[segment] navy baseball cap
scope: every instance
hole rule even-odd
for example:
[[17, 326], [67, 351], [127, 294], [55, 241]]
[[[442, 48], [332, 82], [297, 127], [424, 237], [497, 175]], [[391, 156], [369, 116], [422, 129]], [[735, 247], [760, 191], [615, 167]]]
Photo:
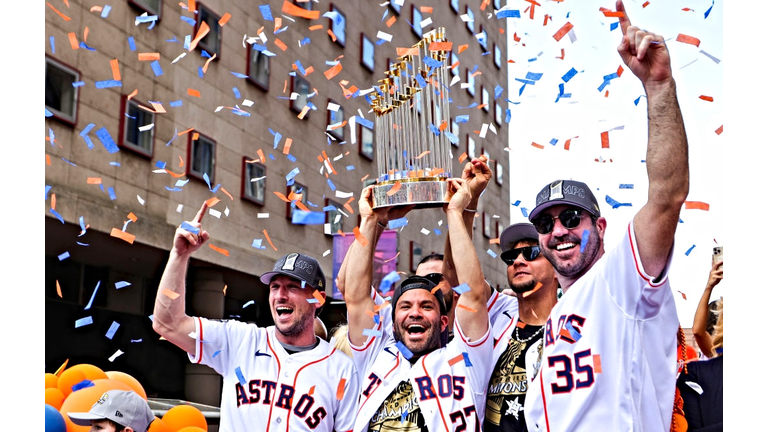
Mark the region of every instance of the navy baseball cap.
[[562, 204], [576, 206], [588, 212], [596, 217], [600, 217], [600, 211], [598, 203], [590, 188], [585, 183], [571, 180], [556, 180], [543, 188], [536, 197], [536, 206], [531, 212], [528, 217], [529, 221], [533, 221], [542, 211], [550, 207]]
[[500, 237], [500, 245], [502, 249], [502, 252], [506, 252], [512, 249], [517, 242], [528, 239], [536, 241], [538, 244], [539, 235], [534, 226], [530, 223], [524, 223], [511, 224], [509, 227], [505, 228]]
[[447, 308], [444, 300], [442, 291], [439, 289], [435, 289], [440, 281], [436, 281], [424, 276], [410, 276], [401, 283], [394, 291], [391, 302], [392, 308], [392, 316], [394, 321], [394, 319], [397, 302], [404, 292], [414, 289], [423, 289], [433, 293], [439, 305], [441, 315], [447, 315]]
[[277, 275], [282, 275], [297, 279], [316, 289], [325, 291], [325, 276], [317, 260], [311, 257], [298, 253], [293, 252], [282, 257], [276, 262], [272, 271], [263, 274], [260, 278], [262, 283], [269, 285], [273, 277]]

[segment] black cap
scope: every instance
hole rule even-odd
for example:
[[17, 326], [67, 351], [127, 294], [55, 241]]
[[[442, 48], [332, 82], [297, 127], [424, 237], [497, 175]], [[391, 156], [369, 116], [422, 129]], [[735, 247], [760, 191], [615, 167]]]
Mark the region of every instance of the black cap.
[[600, 211], [598, 203], [590, 188], [585, 183], [571, 180], [556, 180], [543, 188], [536, 197], [536, 206], [529, 215], [529, 220], [532, 221], [544, 210], [550, 207], [563, 204], [576, 206], [588, 212], [596, 217], [600, 217]]
[[411, 276], [406, 279], [395, 289], [391, 300], [393, 321], [397, 302], [404, 292], [414, 289], [423, 289], [433, 293], [436, 298], [439, 305], [441, 315], [447, 315], [447, 308], [444, 300], [442, 291], [434, 288], [438, 285], [439, 281], [436, 282], [426, 277], [420, 276]]
[[516, 243], [522, 240], [526, 240], [528, 239], [536, 241], [538, 244], [539, 235], [534, 226], [530, 223], [523, 223], [517, 223], [505, 228], [500, 237], [500, 244], [503, 253], [504, 252], [511, 250]]
[[261, 282], [268, 285], [274, 276], [279, 275], [283, 275], [297, 279], [316, 289], [325, 291], [325, 276], [317, 260], [311, 257], [298, 253], [293, 252], [282, 257], [274, 265], [273, 271], [265, 273], [260, 277]]

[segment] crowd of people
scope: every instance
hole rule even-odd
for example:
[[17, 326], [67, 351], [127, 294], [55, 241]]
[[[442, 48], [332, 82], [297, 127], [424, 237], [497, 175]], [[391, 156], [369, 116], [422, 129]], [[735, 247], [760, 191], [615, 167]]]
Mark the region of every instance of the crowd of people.
[[[599, 429], [620, 431], [717, 430], [722, 428], [722, 301], [718, 307], [714, 335], [706, 331], [710, 290], [722, 279], [722, 261], [714, 265], [693, 328], [705, 361], [677, 362], [679, 320], [668, 278], [676, 229], [689, 186], [687, 139], [664, 37], [632, 25], [620, 0], [616, 8], [623, 37], [617, 49], [624, 63], [643, 85], [647, 99], [648, 130], [646, 163], [649, 188], [648, 200], [625, 227], [618, 245], [607, 251], [603, 241], [608, 224], [589, 185], [573, 179], [560, 179], [547, 183], [538, 194], [528, 222], [511, 225], [500, 234], [501, 258], [507, 266], [508, 291], [498, 292], [487, 283], [472, 241], [472, 225], [480, 198], [492, 174], [483, 156], [468, 161], [459, 178], [449, 178], [445, 207], [448, 229], [444, 253], [428, 257], [385, 298], [372, 285], [375, 245], [390, 221], [414, 211], [412, 206], [373, 208], [372, 187], [364, 188], [358, 201], [361, 235], [350, 245], [336, 282], [347, 306], [347, 322], [328, 331], [317, 317], [325, 297], [326, 278], [317, 260], [297, 251], [284, 256], [260, 280], [269, 287], [269, 306], [275, 324], [266, 328], [233, 320], [214, 320], [185, 314], [186, 269], [191, 255], [211, 237], [202, 224], [207, 207], [204, 202], [196, 217], [178, 228], [156, 298], [153, 325], [156, 332], [188, 353], [190, 362], [206, 364], [223, 376], [220, 430], [419, 431], [455, 430], [518, 431], [571, 431]], [[683, 412], [688, 426], [672, 422], [673, 410]], [[683, 406], [674, 406], [678, 393]]]

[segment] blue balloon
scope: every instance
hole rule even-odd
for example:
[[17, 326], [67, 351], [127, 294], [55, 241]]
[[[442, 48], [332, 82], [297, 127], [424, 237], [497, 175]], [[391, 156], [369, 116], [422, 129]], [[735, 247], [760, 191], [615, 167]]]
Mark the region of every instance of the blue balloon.
[[45, 432], [66, 432], [67, 428], [66, 423], [61, 413], [54, 407], [48, 404], [45, 404]]

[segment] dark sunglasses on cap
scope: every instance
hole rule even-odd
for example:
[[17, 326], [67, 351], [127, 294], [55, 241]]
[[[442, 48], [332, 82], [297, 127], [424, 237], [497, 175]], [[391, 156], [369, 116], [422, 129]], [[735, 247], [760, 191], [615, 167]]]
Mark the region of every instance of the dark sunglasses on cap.
[[536, 230], [539, 234], [548, 234], [554, 229], [555, 219], [559, 219], [564, 228], [571, 229], [578, 227], [584, 212], [579, 209], [568, 209], [561, 212], [558, 216], [554, 216], [546, 214], [538, 216], [537, 218], [531, 221]]
[[443, 274], [441, 273], [431, 273], [424, 276], [423, 277], [429, 280], [435, 284], [436, 285], [438, 285], [441, 281], [445, 279]]
[[500, 258], [508, 265], [512, 265], [521, 253], [523, 257], [526, 261], [532, 261], [536, 259], [539, 255], [541, 250], [537, 244], [533, 246], [527, 246], [525, 247], [512, 249], [502, 253]]

